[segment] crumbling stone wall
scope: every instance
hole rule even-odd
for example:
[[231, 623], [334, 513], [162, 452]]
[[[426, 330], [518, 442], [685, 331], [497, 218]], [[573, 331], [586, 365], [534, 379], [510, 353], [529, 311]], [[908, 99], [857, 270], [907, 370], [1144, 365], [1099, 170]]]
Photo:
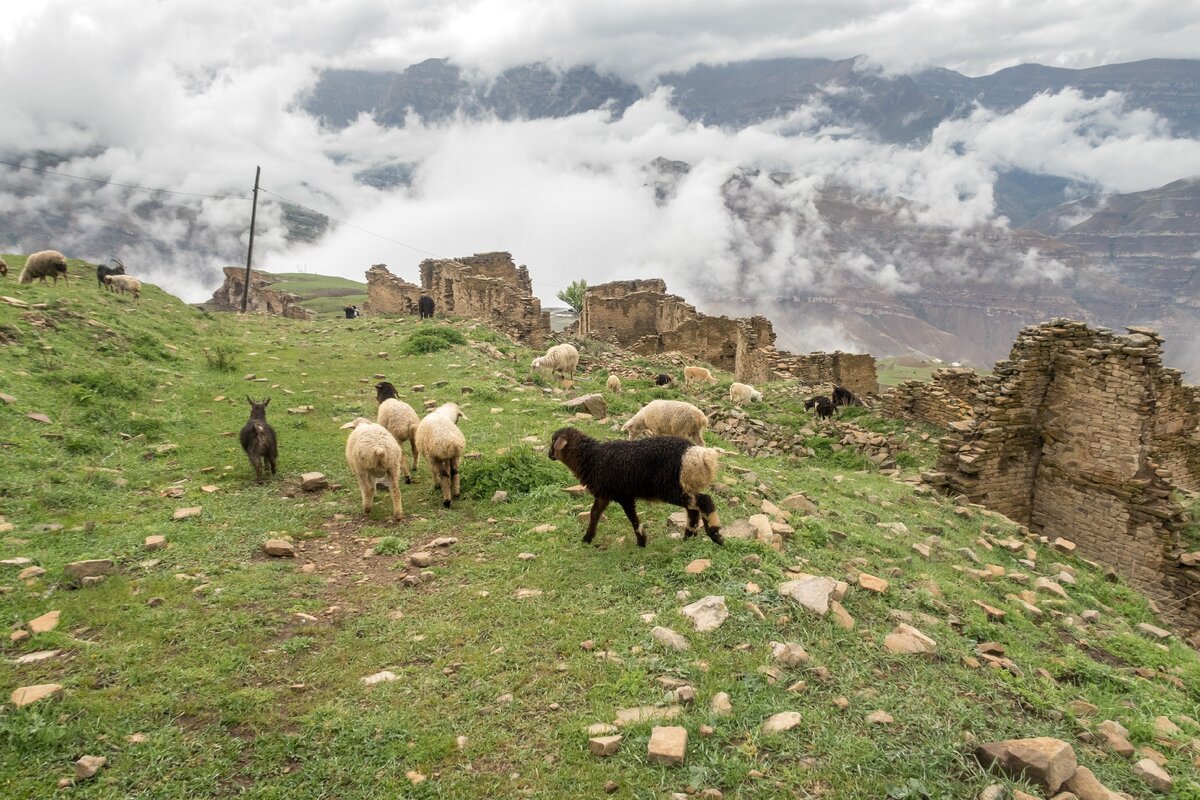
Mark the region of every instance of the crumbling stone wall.
[[492, 252], [454, 259], [428, 259], [420, 263], [422, 291], [434, 299], [437, 310], [441, 313], [480, 320], [535, 348], [543, 347], [551, 333], [549, 313], [542, 311], [540, 302], [532, 293], [532, 283], [526, 265], [517, 266], [508, 252]]
[[418, 314], [418, 302], [422, 292], [421, 287], [403, 280], [391, 273], [384, 264], [375, 264], [366, 273], [368, 292], [368, 298], [362, 308], [363, 314]]
[[[268, 287], [279, 280], [275, 275], [252, 270], [250, 289], [247, 305], [247, 312], [275, 315], [298, 319], [311, 319], [316, 317], [315, 313], [299, 305], [302, 300], [300, 296], [290, 292], [269, 289]], [[206, 305], [222, 310], [241, 311], [245, 284], [245, 268], [229, 266], [224, 268], [225, 280]]]
[[947, 368], [935, 371], [929, 381], [911, 380], [885, 390], [881, 396], [880, 412], [883, 416], [919, 422], [949, 429], [953, 423], [974, 418], [971, 402], [979, 388], [979, 376], [971, 370], [960, 368]]
[[679, 296], [666, 293], [666, 283], [660, 279], [617, 281], [588, 287], [585, 293], [578, 323], [573, 332], [578, 335], [610, 342], [631, 349], [646, 337], [672, 330], [697, 317], [696, 309]]
[[1075, 541], [1081, 555], [1109, 564], [1168, 613], [1188, 625], [1200, 625], [1200, 599], [1191, 596], [1200, 588], [1200, 572], [1179, 562], [1185, 511], [1172, 495], [1176, 486], [1164, 464], [1162, 421], [1179, 419], [1179, 413], [1162, 408], [1181, 391], [1161, 365], [1161, 339], [1144, 329], [1131, 329], [1127, 336], [1090, 328], [1079, 322], [1061, 319], [1022, 330], [1008, 360], [997, 363], [994, 374], [983, 378], [975, 405], [977, 418], [954, 426], [954, 431], [940, 441], [939, 471], [929, 478], [1052, 538], [1060, 536]]
[[[1191, 491], [1200, 491], [1200, 387], [1184, 384], [1182, 380], [1182, 373], [1173, 369], [1163, 369], [1156, 383], [1156, 411], [1153, 435], [1153, 447], [1160, 456], [1162, 466], [1169, 470], [1174, 484]], [[1162, 340], [1155, 337], [1160, 345]]]
[[838, 351], [831, 353], [817, 352], [806, 354], [795, 354], [779, 351], [768, 357], [772, 374], [779, 378], [795, 378], [814, 387], [828, 387], [823, 390], [831, 393], [833, 385], [839, 385], [860, 396], [874, 395], [878, 389], [875, 359], [868, 354], [851, 354]]

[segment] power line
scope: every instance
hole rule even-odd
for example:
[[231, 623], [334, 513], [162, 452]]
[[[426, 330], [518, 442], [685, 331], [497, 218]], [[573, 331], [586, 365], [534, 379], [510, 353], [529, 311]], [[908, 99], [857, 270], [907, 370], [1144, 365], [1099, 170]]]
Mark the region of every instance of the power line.
[[440, 254], [434, 253], [388, 237], [337, 218], [313, 208], [289, 199], [260, 186], [261, 191], [287, 203], [319, 215], [337, 223], [400, 246], [438, 259], [445, 259]]
[[42, 168], [33, 167], [17, 163], [0, 160], [0, 164], [44, 174], [90, 182], [102, 185], [113, 186], [135, 190], [214, 199], [231, 199], [246, 200], [245, 196], [218, 195], [188, 192], [132, 185], [75, 175]]

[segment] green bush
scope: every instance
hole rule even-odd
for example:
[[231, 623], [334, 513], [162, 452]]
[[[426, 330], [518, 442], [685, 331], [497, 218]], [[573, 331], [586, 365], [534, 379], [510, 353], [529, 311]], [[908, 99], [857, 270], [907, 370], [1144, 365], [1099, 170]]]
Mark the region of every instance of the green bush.
[[564, 467], [549, 460], [544, 451], [525, 447], [517, 447], [497, 457], [487, 459], [476, 469], [463, 473], [463, 494], [478, 500], [490, 499], [497, 490], [507, 491], [510, 495], [527, 494], [538, 487], [562, 484], [565, 479], [570, 479], [570, 474]]
[[400, 353], [408, 355], [420, 355], [448, 349], [453, 346], [466, 344], [467, 340], [462, 334], [452, 328], [446, 327], [429, 327], [420, 329], [412, 334], [409, 338], [400, 348]]

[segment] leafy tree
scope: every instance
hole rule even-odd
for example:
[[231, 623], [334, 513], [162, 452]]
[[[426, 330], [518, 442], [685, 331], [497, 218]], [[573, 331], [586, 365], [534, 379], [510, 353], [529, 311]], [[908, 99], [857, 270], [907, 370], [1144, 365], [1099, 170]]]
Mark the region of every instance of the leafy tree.
[[585, 280], [580, 279], [573, 282], [565, 289], [558, 292], [557, 297], [571, 308], [575, 313], [580, 313], [582, 309], [584, 294], [587, 288], [587, 284]]

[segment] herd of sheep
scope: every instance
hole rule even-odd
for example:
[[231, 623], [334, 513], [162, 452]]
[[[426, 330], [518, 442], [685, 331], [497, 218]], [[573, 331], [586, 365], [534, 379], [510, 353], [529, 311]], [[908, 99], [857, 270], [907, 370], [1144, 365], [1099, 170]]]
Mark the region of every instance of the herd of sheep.
[[[570, 426], [554, 432], [547, 457], [564, 464], [594, 497], [584, 543], [592, 542], [601, 513], [614, 501], [623, 508], [641, 547], [646, 545], [645, 530], [637, 515], [636, 500], [662, 501], [686, 509], [685, 537], [695, 536], [701, 525], [714, 543], [721, 544], [720, 521], [712, 498], [706, 491], [716, 478], [718, 450], [704, 446], [703, 433], [709, 422], [705, 413], [691, 403], [658, 398], [645, 405], [622, 426], [629, 440], [601, 442]], [[358, 483], [364, 513], [370, 515], [379, 478], [388, 480], [393, 522], [403, 517], [400, 481], [412, 483], [412, 472], [423, 455], [428, 463], [446, 509], [460, 494], [460, 468], [467, 444], [457, 422], [469, 419], [456, 403], [445, 403], [421, 418], [412, 406], [399, 399], [393, 384], [383, 381], [375, 386], [378, 409], [375, 421], [360, 416], [341, 427], [350, 430], [344, 456]], [[251, 413], [238, 438], [258, 481], [262, 481], [266, 472], [277, 474], [278, 440], [265, 415], [270, 398], [257, 402], [247, 396]], [[547, 370], [565, 382], [572, 381], [579, 364], [579, 352], [572, 344], [557, 344], [531, 362], [534, 369]], [[46, 250], [28, 256], [19, 283], [67, 277], [67, 259], [57, 251]], [[114, 266], [97, 265], [97, 285], [139, 299], [141, 284], [136, 278], [124, 274], [124, 263], [114, 258]], [[858, 404], [858, 399], [842, 387], [834, 387], [833, 398], [814, 397], [804, 404], [820, 417], [831, 416], [836, 406]], [[738, 406], [761, 401], [764, 395], [748, 384], [732, 383], [729, 392], [730, 401]], [[718, 381], [705, 367], [687, 366], [683, 372], [685, 387]], [[610, 374], [605, 385], [612, 394], [621, 392], [621, 378]], [[672, 385], [675, 379], [663, 372], [654, 379], [657, 386]], [[411, 454], [412, 468], [407, 465], [403, 446], [407, 441]], [[0, 259], [0, 275], [7, 274], [7, 265]]]
[[[719, 450], [704, 446], [703, 433], [709, 422], [705, 413], [691, 403], [657, 398], [646, 404], [621, 427], [629, 439], [601, 442], [572, 427], [561, 428], [552, 435], [548, 458], [563, 463], [594, 498], [584, 543], [592, 542], [600, 516], [613, 501], [623, 507], [640, 547], [646, 545], [646, 533], [636, 511], [636, 500], [662, 501], [686, 509], [685, 537], [695, 536], [702, 524], [711, 541], [721, 545], [720, 520], [712, 497], [706, 492], [716, 478]], [[460, 468], [467, 444], [457, 422], [469, 419], [455, 402], [443, 404], [421, 419], [414, 408], [400, 399], [392, 383], [383, 381], [375, 385], [378, 408], [375, 421], [360, 416], [341, 427], [351, 430], [345, 449], [346, 463], [358, 482], [364, 515], [370, 515], [379, 479], [388, 480], [394, 522], [403, 517], [400, 477], [409, 485], [420, 458], [424, 455], [446, 508], [460, 495]], [[267, 467], [274, 475], [277, 450], [275, 434], [265, 419], [266, 401], [258, 403], [247, 397], [251, 407], [250, 417], [241, 433], [241, 442], [259, 481]], [[557, 344], [532, 361], [531, 366], [571, 382], [579, 363], [579, 351], [570, 344]], [[841, 387], [834, 387], [834, 401], [824, 397], [813, 398], [806, 407], [817, 407], [819, 416], [827, 404], [857, 404], [857, 397]], [[761, 401], [763, 394], [747, 384], [733, 383], [729, 397], [735, 405]], [[684, 369], [685, 386], [717, 381], [707, 368], [691, 366]], [[605, 387], [614, 394], [622, 391], [619, 376], [609, 375]], [[656, 385], [674, 383], [666, 374], [657, 376]], [[404, 443], [411, 450], [411, 467], [406, 463]]]

